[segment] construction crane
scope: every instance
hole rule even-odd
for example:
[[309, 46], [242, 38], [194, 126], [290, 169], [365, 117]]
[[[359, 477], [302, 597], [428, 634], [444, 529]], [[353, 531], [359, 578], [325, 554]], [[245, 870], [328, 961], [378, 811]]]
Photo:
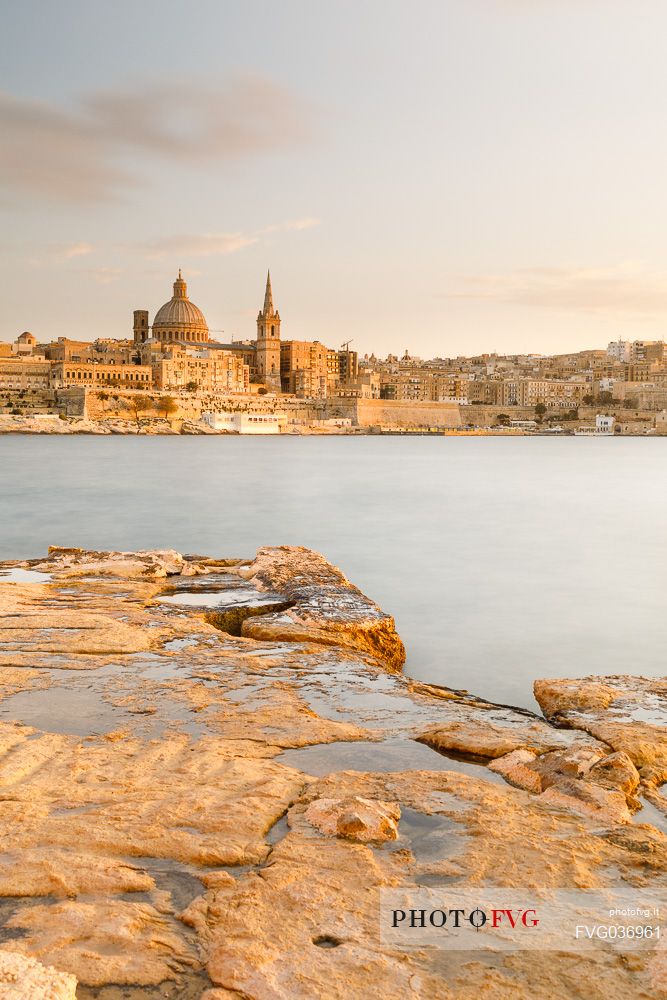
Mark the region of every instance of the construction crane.
[[341, 352], [343, 350], [349, 350], [349, 345], [354, 341], [352, 340], [347, 340], [349, 341], [343, 343], [340, 348]]

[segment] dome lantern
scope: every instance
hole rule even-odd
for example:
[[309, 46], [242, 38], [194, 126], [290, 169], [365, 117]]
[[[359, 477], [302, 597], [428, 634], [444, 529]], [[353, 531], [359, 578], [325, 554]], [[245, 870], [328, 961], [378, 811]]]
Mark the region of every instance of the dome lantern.
[[173, 284], [173, 297], [187, 299], [187, 285], [185, 281], [182, 277], [181, 269], [179, 267], [178, 277]]

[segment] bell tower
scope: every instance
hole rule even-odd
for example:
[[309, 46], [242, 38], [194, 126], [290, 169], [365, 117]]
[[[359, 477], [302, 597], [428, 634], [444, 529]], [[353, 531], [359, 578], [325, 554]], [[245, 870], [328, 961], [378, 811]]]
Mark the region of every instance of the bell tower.
[[258, 376], [268, 389], [279, 392], [281, 387], [280, 374], [280, 329], [281, 319], [278, 311], [274, 309], [270, 275], [267, 271], [267, 277], [263, 310], [258, 313], [256, 351]]
[[148, 320], [148, 310], [135, 310], [133, 327], [134, 339], [134, 344], [140, 344], [146, 341], [149, 337]]

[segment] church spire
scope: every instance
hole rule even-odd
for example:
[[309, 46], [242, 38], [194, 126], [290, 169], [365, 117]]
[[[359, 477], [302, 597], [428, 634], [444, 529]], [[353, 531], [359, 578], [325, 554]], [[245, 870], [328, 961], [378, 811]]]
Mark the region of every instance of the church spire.
[[272, 315], [274, 311], [273, 304], [272, 291], [270, 275], [270, 271], [267, 271], [267, 277], [265, 294], [264, 305], [264, 315]]

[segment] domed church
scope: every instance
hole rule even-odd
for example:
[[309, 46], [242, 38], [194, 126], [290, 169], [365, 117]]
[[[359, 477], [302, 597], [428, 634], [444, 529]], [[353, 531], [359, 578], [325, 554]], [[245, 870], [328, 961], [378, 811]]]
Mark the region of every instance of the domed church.
[[163, 342], [200, 343], [209, 342], [209, 332], [206, 320], [201, 310], [189, 300], [187, 293], [187, 285], [179, 268], [178, 277], [173, 284], [173, 297], [157, 311], [149, 333], [148, 314], [147, 310], [137, 310], [134, 314], [134, 343], [141, 343], [151, 338]]

